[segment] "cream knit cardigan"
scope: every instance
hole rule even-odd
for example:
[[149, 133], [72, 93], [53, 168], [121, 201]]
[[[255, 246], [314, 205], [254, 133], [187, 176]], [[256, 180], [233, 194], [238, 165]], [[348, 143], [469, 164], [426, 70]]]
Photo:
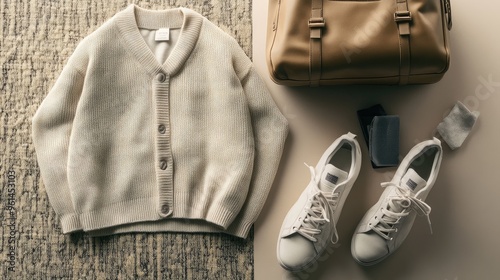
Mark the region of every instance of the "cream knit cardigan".
[[[183, 8], [153, 11], [130, 5], [80, 42], [52, 88], [32, 119], [34, 143], [42, 177], [50, 202], [61, 221], [63, 234], [83, 230], [92, 235], [103, 235], [126, 232], [165, 231], [194, 232], [223, 232], [245, 238], [260, 213], [277, 171], [288, 129], [286, 120], [275, 105], [266, 88], [247, 57], [234, 39], [196, 12]], [[165, 27], [170, 28], [172, 41], [161, 44], [150, 39], [156, 30]]]

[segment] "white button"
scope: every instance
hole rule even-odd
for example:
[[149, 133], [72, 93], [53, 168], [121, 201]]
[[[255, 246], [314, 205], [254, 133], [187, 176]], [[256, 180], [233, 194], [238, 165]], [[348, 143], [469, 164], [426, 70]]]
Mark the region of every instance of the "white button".
[[165, 74], [161, 73], [158, 73], [156, 76], [157, 81], [162, 82], [164, 82], [166, 78]]
[[168, 164], [166, 160], [160, 160], [160, 164], [159, 166], [161, 170], [165, 170], [168, 166]]
[[166, 128], [165, 125], [161, 124], [158, 126], [158, 130], [160, 134], [164, 134], [166, 132]]
[[169, 206], [168, 205], [164, 205], [161, 207], [162, 213], [167, 214], [169, 211]]

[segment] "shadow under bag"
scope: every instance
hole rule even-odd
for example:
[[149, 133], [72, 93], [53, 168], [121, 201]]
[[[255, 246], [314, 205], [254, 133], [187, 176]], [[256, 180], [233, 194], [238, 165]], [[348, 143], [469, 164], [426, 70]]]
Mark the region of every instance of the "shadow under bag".
[[397, 85], [435, 83], [441, 79], [447, 70], [450, 62], [449, 39], [449, 31], [452, 25], [450, 0], [270, 0], [269, 7], [267, 38], [267, 62], [271, 77], [277, 84], [292, 86], [305, 86], [356, 84], [388, 84]]

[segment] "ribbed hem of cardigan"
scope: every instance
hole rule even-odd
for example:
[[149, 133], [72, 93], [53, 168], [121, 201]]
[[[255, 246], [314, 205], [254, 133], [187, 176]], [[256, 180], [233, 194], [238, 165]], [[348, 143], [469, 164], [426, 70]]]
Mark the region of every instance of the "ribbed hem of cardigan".
[[177, 232], [200, 233], [222, 233], [245, 239], [246, 239], [253, 224], [242, 223], [234, 226], [230, 226], [228, 230], [204, 220], [194, 219], [166, 219], [157, 221], [143, 222], [122, 225], [113, 227], [90, 231], [86, 232], [90, 236], [102, 236], [126, 233], [148, 232], [152, 233], [165, 232]]
[[212, 201], [208, 201], [203, 197], [198, 194], [182, 193], [176, 193], [174, 199], [178, 213], [187, 213], [187, 216], [200, 218], [212, 223], [218, 225], [224, 229], [227, 229], [231, 224], [241, 209], [233, 205], [224, 205], [229, 207], [222, 207], [223, 204]]
[[157, 205], [155, 198], [141, 198], [135, 200], [116, 203], [100, 209], [80, 214], [80, 220], [83, 226], [84, 231], [99, 229], [122, 224], [132, 223], [140, 221], [155, 220], [161, 218], [157, 213], [156, 205]]
[[69, 213], [71, 214], [66, 214], [61, 216], [60, 218], [62, 230], [63, 234], [71, 233], [73, 232], [80, 231], [82, 230], [82, 226], [79, 219], [78, 215], [73, 213]]
[[174, 203], [173, 215], [164, 218], [160, 216], [157, 207], [157, 197], [151, 197], [117, 203], [101, 209], [83, 213], [74, 218], [81, 223], [81, 228], [92, 236], [98, 236], [130, 232], [197, 232], [216, 232], [225, 233], [245, 239], [251, 227], [251, 224], [240, 223], [237, 221], [233, 221], [236, 215], [233, 211], [220, 207], [220, 205], [214, 205], [205, 212], [193, 212], [188, 216], [176, 216], [177, 210]]

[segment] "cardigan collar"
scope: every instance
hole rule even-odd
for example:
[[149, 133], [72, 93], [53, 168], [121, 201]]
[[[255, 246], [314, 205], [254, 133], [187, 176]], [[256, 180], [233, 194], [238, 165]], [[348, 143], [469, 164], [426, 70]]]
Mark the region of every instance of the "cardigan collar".
[[[179, 8], [155, 11], [141, 8], [134, 4], [130, 4], [126, 9], [117, 14], [116, 21], [120, 32], [127, 44], [127, 46], [143, 66], [153, 75], [159, 72], [164, 72], [170, 75], [175, 75], [183, 65], [188, 58], [195, 46], [197, 42], [203, 21], [203, 17], [194, 11], [186, 8]], [[138, 28], [157, 29], [163, 27], [180, 27], [181, 31], [178, 41], [174, 46], [170, 54], [164, 63], [160, 64], [140, 33]]]

